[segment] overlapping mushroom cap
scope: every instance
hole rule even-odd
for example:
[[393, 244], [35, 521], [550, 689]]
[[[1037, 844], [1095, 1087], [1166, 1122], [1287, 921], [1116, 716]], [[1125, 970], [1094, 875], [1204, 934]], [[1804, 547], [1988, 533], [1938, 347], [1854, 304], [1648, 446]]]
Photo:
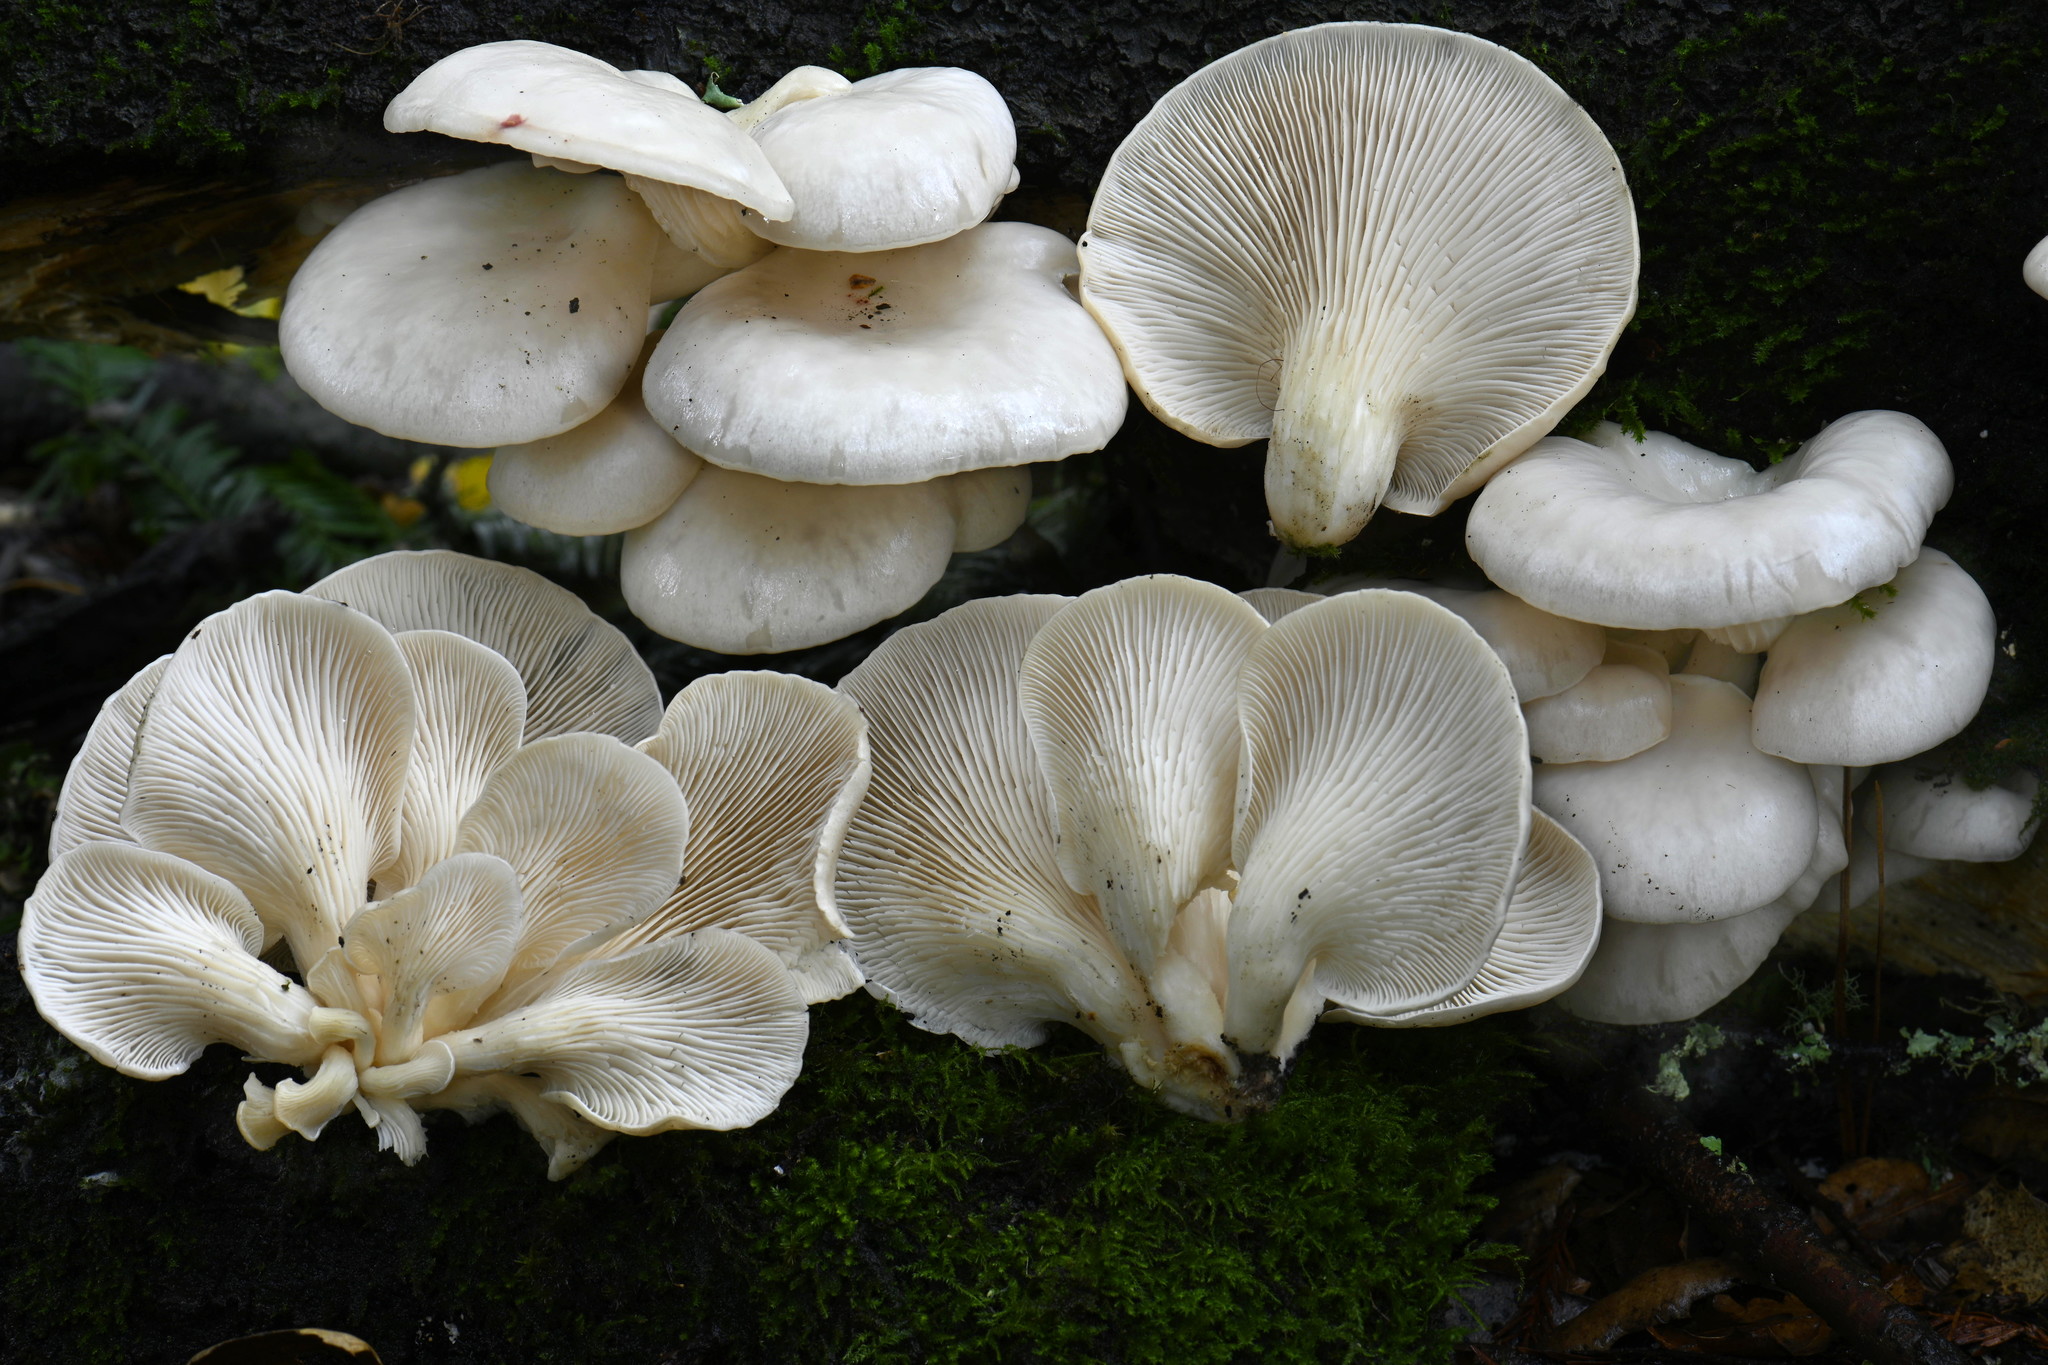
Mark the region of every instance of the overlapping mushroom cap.
[[[22, 927], [22, 970], [44, 1016], [103, 1063], [145, 1078], [179, 1073], [212, 1041], [308, 1072], [271, 1088], [251, 1076], [237, 1124], [258, 1148], [293, 1130], [310, 1138], [351, 1105], [409, 1163], [425, 1152], [421, 1109], [511, 1108], [551, 1153], [551, 1176], [565, 1175], [614, 1133], [745, 1126], [769, 1112], [798, 1073], [809, 1001], [843, 994], [858, 978], [829, 942], [844, 933], [829, 891], [840, 835], [867, 776], [864, 724], [852, 706], [822, 686], [771, 674], [700, 679], [663, 713], [651, 677], [622, 637], [564, 591], [523, 570], [434, 551], [380, 556], [333, 575], [306, 594], [263, 593], [211, 618], [108, 703], [62, 793], [50, 872], [31, 897]], [[282, 942], [298, 977], [284, 975], [256, 955]]]
[[1021, 223], [991, 223], [915, 249], [863, 254], [782, 250], [703, 289], [682, 308], [649, 362], [644, 390], [648, 411], [683, 444], [712, 463], [773, 478], [825, 484], [903, 484], [974, 469], [1054, 460], [1103, 447], [1123, 422], [1127, 396], [1113, 350], [1063, 285], [1077, 270], [1073, 245], [1052, 230]]
[[385, 128], [394, 133], [430, 131], [468, 140], [500, 143], [552, 160], [615, 169], [657, 182], [695, 188], [741, 204], [768, 218], [786, 219], [794, 207], [789, 194], [757, 143], [672, 75], [649, 71], [622, 72], [599, 59], [545, 42], [514, 40], [477, 45], [449, 55], [424, 71], [386, 106]]
[[1210, 444], [1231, 446], [1269, 437], [1265, 483], [1276, 532], [1295, 545], [1336, 545], [1353, 538], [1379, 504], [1426, 515], [1440, 510], [1548, 431], [1596, 380], [1635, 304], [1638, 251], [1631, 201], [1619, 163], [1598, 128], [1566, 94], [1525, 59], [1473, 36], [1409, 24], [1332, 23], [1281, 34], [1222, 57], [1167, 93], [1117, 150], [1103, 176], [1082, 243], [1082, 296], [1117, 346], [1133, 388], [1168, 425]]
[[1753, 637], [1726, 641], [1747, 653], [1765, 647], [1789, 618], [1838, 603], [1889, 580], [1916, 557], [1932, 516], [1947, 500], [1954, 481], [1945, 449], [1926, 425], [1900, 412], [1854, 412], [1831, 424], [1788, 459], [1759, 471], [1657, 432], [1636, 441], [1612, 423], [1602, 424], [1587, 441], [1550, 437], [1492, 480], [1475, 503], [1467, 524], [1467, 548], [1491, 580], [1530, 603], [1574, 620], [1641, 629], [1754, 627]]
[[1269, 626], [1253, 606], [1214, 586], [1167, 576], [1129, 580], [1074, 599], [1026, 596], [976, 601], [891, 637], [841, 684], [870, 720], [875, 780], [848, 833], [837, 889], [869, 987], [913, 1014], [919, 1025], [985, 1046], [1032, 1045], [1063, 1021], [1095, 1036], [1134, 1077], [1177, 1107], [1212, 1118], [1233, 1118], [1271, 1102], [1279, 1075], [1326, 1002], [1382, 1022], [1446, 1022], [1556, 993], [1575, 977], [1595, 936], [1599, 901], [1590, 859], [1568, 839], [1524, 861], [1531, 817], [1522, 725], [1505, 667], [1455, 615], [1411, 594], [1367, 591], [1301, 605]]
[[528, 441], [558, 434], [597, 416], [624, 385], [643, 339], [661, 230], [615, 176], [573, 176], [507, 163], [399, 189], [359, 209], [327, 235], [295, 275], [280, 321], [280, 347], [293, 378], [321, 405], [349, 421], [401, 438], [471, 448]]

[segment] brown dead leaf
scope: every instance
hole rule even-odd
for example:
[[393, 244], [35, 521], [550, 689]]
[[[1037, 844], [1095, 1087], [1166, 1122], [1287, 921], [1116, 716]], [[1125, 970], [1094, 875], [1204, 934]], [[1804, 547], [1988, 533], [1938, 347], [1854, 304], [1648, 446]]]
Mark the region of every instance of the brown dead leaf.
[[1943, 1254], [1957, 1272], [1956, 1287], [1970, 1293], [2016, 1295], [2030, 1302], [2048, 1297], [2048, 1205], [2021, 1185], [1988, 1185], [1972, 1196], [1965, 1208], [1963, 1222], [1964, 1239]]
[[[1819, 1185], [1819, 1190], [1853, 1220], [1858, 1231], [1873, 1241], [1899, 1236], [1910, 1225], [1924, 1225], [1946, 1214], [1966, 1193], [1965, 1183], [1953, 1176], [1938, 1188], [1933, 1187], [1924, 1168], [1918, 1162], [1886, 1157], [1860, 1157], [1837, 1170]], [[1824, 1216], [1821, 1220], [1824, 1231], [1834, 1231]]]
[[2035, 1325], [2021, 1323], [1992, 1314], [1960, 1311], [1944, 1316], [1936, 1316], [1934, 1323], [1943, 1336], [1952, 1342], [1984, 1349], [2004, 1345], [2022, 1337], [2034, 1346], [2048, 1347], [2048, 1332]]
[[1701, 1258], [1647, 1270], [1564, 1324], [1538, 1335], [1537, 1349], [1554, 1352], [1603, 1349], [1631, 1333], [1684, 1317], [1695, 1300], [1726, 1290], [1743, 1276], [1737, 1264], [1725, 1258]]
[[1833, 1337], [1832, 1329], [1795, 1296], [1761, 1297], [1742, 1303], [1723, 1293], [1684, 1324], [1650, 1328], [1651, 1334], [1660, 1344], [1672, 1349], [1746, 1358], [1794, 1358], [1816, 1354], [1828, 1347]]

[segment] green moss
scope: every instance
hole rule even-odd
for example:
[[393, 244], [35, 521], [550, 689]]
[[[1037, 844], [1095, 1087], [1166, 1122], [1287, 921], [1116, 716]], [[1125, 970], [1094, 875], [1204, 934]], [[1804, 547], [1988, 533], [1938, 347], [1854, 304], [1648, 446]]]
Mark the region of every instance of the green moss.
[[925, 21], [908, 0], [893, 0], [892, 4], [865, 8], [859, 23], [845, 41], [832, 45], [827, 54], [827, 63], [851, 79], [858, 80], [906, 65], [933, 63], [937, 56], [928, 48], [913, 48], [923, 35]]
[[[2015, 43], [2012, 24], [1989, 20], [1966, 29], [1967, 45], [1940, 51], [1920, 66], [1768, 11], [1748, 14], [1710, 35], [1680, 41], [1633, 81], [1616, 140], [1638, 207], [1644, 263], [1639, 309], [1608, 376], [1570, 417], [1567, 429], [1602, 419], [1675, 431], [1721, 452], [1777, 459], [1836, 415], [1835, 391], [1921, 362], [1913, 342], [1914, 308], [1941, 293], [1941, 283], [1979, 267], [1967, 246], [1980, 241], [2005, 168], [2028, 140], [2003, 101], [2025, 97], [2027, 67], [2040, 43]], [[1572, 89], [1612, 82], [1612, 53], [1535, 54]]]
[[1394, 1033], [1330, 1026], [1312, 1037], [1290, 1094], [1271, 1116], [1218, 1129], [1165, 1111], [1075, 1035], [1035, 1052], [986, 1057], [952, 1039], [925, 1035], [866, 997], [817, 1008], [806, 1072], [777, 1115], [750, 1131], [619, 1140], [570, 1180], [550, 1186], [533, 1142], [502, 1117], [470, 1129], [445, 1115], [430, 1120], [430, 1156], [408, 1171], [347, 1118], [312, 1145], [291, 1138], [267, 1154], [242, 1148], [231, 1127], [244, 1065], [216, 1048], [184, 1078], [151, 1086], [81, 1060], [14, 995], [0, 1012], [15, 1069], [0, 1137], [37, 1173], [33, 1197], [10, 1212], [14, 1233], [0, 1249], [0, 1293], [19, 1308], [0, 1345], [87, 1364], [187, 1354], [228, 1332], [314, 1321], [365, 1335], [390, 1362], [785, 1361], [1310, 1362], [1431, 1360], [1448, 1348], [1432, 1317], [1470, 1273], [1465, 1243], [1484, 1204], [1470, 1189], [1487, 1162], [1486, 1115], [1519, 1085], [1503, 1035], [1489, 1027]]

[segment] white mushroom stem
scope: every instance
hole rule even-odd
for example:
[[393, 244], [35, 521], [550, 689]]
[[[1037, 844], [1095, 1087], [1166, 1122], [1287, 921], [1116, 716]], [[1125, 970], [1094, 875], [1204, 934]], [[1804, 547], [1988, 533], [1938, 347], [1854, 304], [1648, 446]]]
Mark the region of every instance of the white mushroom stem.
[[275, 1112], [275, 1091], [263, 1084], [253, 1074], [245, 1078], [243, 1100], [236, 1109], [236, 1128], [250, 1146], [260, 1151], [269, 1150], [291, 1129], [278, 1119]]
[[1385, 389], [1358, 354], [1355, 338], [1330, 338], [1333, 344], [1291, 355], [1283, 372], [1265, 464], [1265, 491], [1275, 530], [1286, 544], [1301, 549], [1344, 544], [1355, 537], [1387, 496], [1405, 434], [1404, 425], [1380, 408], [1373, 395]]
[[350, 1106], [358, 1093], [358, 1078], [354, 1053], [346, 1046], [337, 1044], [327, 1048], [308, 1082], [282, 1081], [276, 1088], [272, 1107], [276, 1120], [292, 1131], [309, 1140], [317, 1139], [326, 1124]]

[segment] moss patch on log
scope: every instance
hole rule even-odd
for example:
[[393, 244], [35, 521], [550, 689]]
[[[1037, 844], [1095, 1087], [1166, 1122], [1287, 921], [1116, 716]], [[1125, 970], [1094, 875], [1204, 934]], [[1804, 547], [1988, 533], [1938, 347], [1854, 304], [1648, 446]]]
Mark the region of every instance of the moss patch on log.
[[748, 1132], [620, 1139], [564, 1183], [547, 1184], [541, 1151], [505, 1117], [470, 1128], [448, 1115], [429, 1118], [430, 1152], [419, 1167], [403, 1168], [349, 1115], [313, 1145], [291, 1138], [266, 1154], [242, 1147], [231, 1120], [246, 1065], [217, 1047], [183, 1077], [156, 1085], [122, 1078], [85, 1058], [37, 1019], [8, 962], [0, 1025], [11, 1067], [0, 1085], [0, 1139], [12, 1198], [0, 1277], [11, 1310], [0, 1343], [7, 1358], [102, 1362], [178, 1359], [227, 1335], [306, 1323], [344, 1328], [373, 1342], [388, 1363], [598, 1361], [1410, 1362], [1448, 1352], [1437, 1314], [1472, 1273], [1466, 1242], [1485, 1202], [1471, 1192], [1488, 1159], [1486, 1115], [1522, 1088], [1502, 1032], [1489, 1028], [1390, 1033], [1331, 1025], [1315, 1034], [1287, 1099], [1272, 1115], [1230, 1129], [1189, 1121], [1141, 1095], [1077, 1034], [1036, 1052], [986, 1057], [863, 997], [817, 1008], [806, 1072], [778, 1114]]

